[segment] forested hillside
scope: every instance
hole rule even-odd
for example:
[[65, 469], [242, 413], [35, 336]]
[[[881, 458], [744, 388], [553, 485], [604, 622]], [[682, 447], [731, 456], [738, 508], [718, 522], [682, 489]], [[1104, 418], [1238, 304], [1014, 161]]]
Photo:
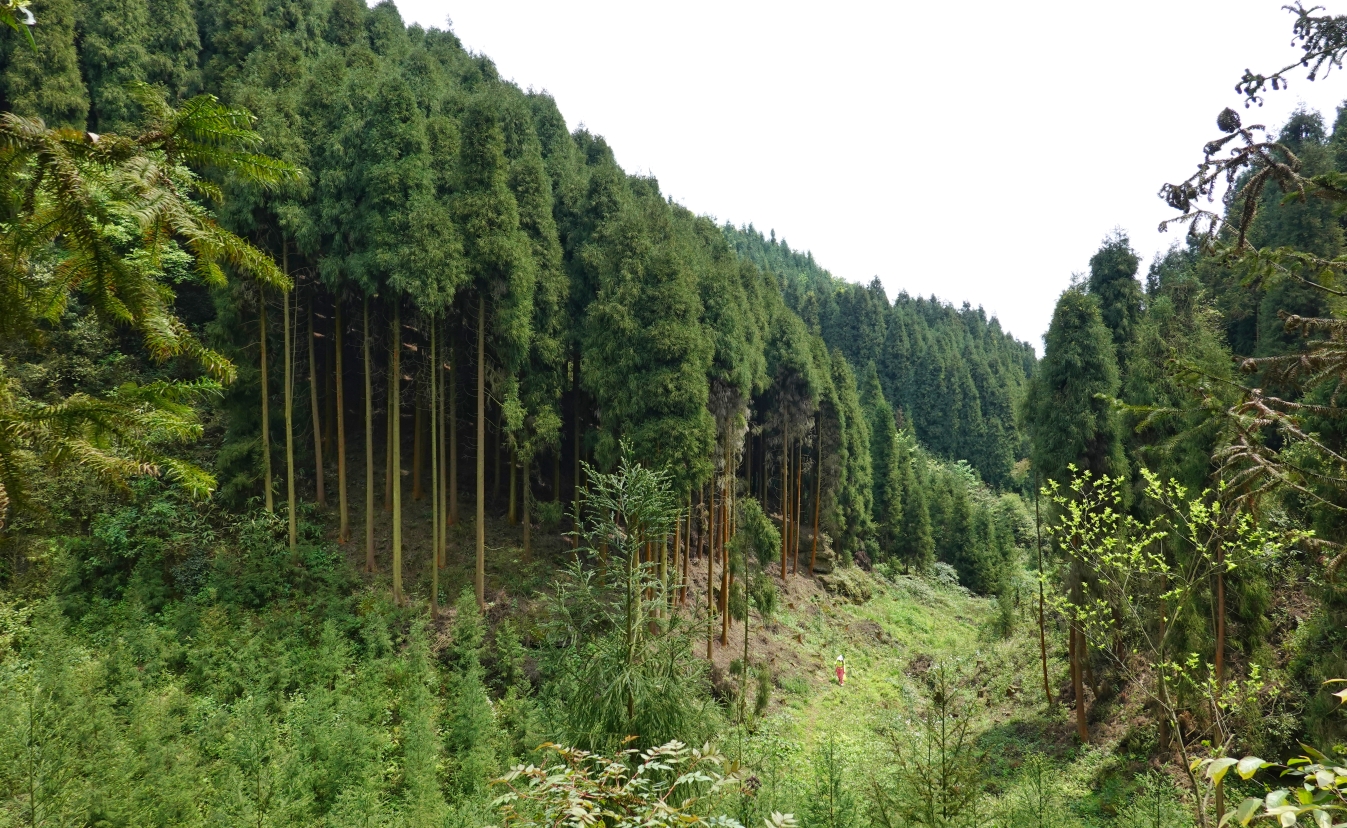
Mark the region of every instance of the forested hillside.
[[914, 298], [902, 291], [891, 305], [876, 276], [867, 287], [837, 279], [815, 262], [812, 256], [791, 250], [784, 240], [768, 239], [750, 225], [737, 229], [727, 224], [723, 229], [737, 253], [781, 278], [784, 302], [818, 332], [829, 347], [840, 351], [857, 372], [874, 365], [887, 399], [899, 408], [921, 443], [939, 455], [971, 464], [989, 484], [1011, 486], [1013, 464], [1026, 453], [1016, 425], [1015, 411], [1036, 361], [1033, 347], [1003, 331], [995, 318], [988, 319], [982, 309], [956, 308], [935, 298]]
[[[661, 825], [802, 828], [1336, 825], [1347, 810], [1340, 680], [1347, 679], [1343, 512], [1347, 508], [1342, 299], [1347, 124], [1303, 111], [1267, 135], [1226, 108], [1193, 176], [1161, 191], [1188, 240], [1146, 267], [1125, 234], [1111, 234], [1057, 302], [1041, 359], [981, 310], [842, 281], [771, 233], [719, 224], [670, 201], [653, 177], [627, 175], [602, 137], [570, 126], [551, 97], [509, 83], [449, 31], [408, 26], [384, 0], [0, 0], [0, 779], [0, 825]], [[1347, 50], [1347, 17], [1291, 8], [1303, 61], [1238, 85], [1247, 103], [1280, 91], [1286, 73], [1339, 65]]]

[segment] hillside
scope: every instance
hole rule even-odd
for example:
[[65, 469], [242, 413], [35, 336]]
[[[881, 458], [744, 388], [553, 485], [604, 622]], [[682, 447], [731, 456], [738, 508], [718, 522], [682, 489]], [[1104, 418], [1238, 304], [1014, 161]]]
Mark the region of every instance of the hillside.
[[[0, 0], [0, 826], [682, 826], [686, 828], [1208, 828], [1223, 824], [1330, 824], [1346, 806], [1340, 680], [1347, 678], [1347, 424], [1342, 293], [1347, 126], [1304, 111], [1270, 132], [1225, 109], [1193, 175], [1160, 191], [1193, 233], [1147, 269], [1125, 233], [1110, 234], [1056, 302], [1041, 358], [981, 310], [842, 281], [781, 239], [718, 223], [672, 202], [653, 176], [627, 174], [604, 137], [569, 126], [552, 97], [508, 83], [451, 31], [408, 26], [388, 0]], [[1251, 105], [1295, 68], [1337, 66], [1347, 55], [1347, 17], [1291, 7], [1305, 59], [1276, 76], [1246, 75], [1237, 91]]]

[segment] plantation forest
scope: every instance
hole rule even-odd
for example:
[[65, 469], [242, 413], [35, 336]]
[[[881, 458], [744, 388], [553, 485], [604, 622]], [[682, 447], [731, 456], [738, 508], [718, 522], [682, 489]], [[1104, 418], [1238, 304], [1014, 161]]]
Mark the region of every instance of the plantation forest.
[[979, 308], [846, 281], [772, 232], [694, 214], [663, 193], [655, 177], [624, 172], [603, 137], [570, 125], [549, 94], [519, 89], [450, 31], [405, 24], [393, 3], [356, 0], [0, 0], [0, 650], [0, 826], [719, 826], [723, 828], [1215, 828], [1222, 825], [1347, 826], [1347, 430], [1347, 292], [1347, 106], [1333, 119], [1302, 108], [1281, 125], [1255, 126], [1258, 104], [1293, 79], [1334, 85], [1347, 49], [1347, 16], [1288, 6], [1295, 55], [1287, 68], [1244, 73], [1193, 170], [1156, 170], [1154, 183], [1186, 240], [1146, 263], [1123, 232], [1111, 233], [1057, 302], [1040, 350]]

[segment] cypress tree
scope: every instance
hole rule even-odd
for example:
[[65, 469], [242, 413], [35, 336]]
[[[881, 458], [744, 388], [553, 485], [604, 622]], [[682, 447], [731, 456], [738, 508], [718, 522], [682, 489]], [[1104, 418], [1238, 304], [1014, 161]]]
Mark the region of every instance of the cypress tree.
[[145, 79], [146, 47], [150, 39], [147, 0], [86, 0], [81, 5], [77, 25], [82, 73], [87, 82], [92, 105], [89, 112], [88, 127], [91, 131], [123, 133], [133, 124], [136, 108], [127, 89], [128, 83]]
[[1045, 353], [1038, 372], [1031, 382], [1025, 405], [1024, 426], [1030, 437], [1032, 462], [1044, 479], [1052, 478], [1066, 485], [1069, 464], [1095, 475], [1126, 475], [1127, 463], [1122, 451], [1120, 424], [1109, 400], [1119, 392], [1119, 377], [1112, 337], [1093, 298], [1073, 288], [1060, 295], [1045, 341]]
[[487, 329], [491, 328], [494, 357], [501, 369], [499, 395], [504, 403], [503, 429], [511, 434], [521, 426], [522, 410], [519, 404], [517, 372], [526, 358], [530, 335], [535, 276], [527, 235], [521, 230], [518, 205], [508, 186], [509, 167], [505, 155], [505, 138], [499, 115], [495, 89], [488, 89], [473, 97], [461, 119], [460, 189], [451, 206], [463, 239], [467, 274], [478, 297], [477, 408], [477, 595], [479, 606], [485, 607], [484, 576], [485, 544], [485, 389]]
[[1143, 311], [1143, 296], [1140, 282], [1136, 278], [1140, 258], [1130, 246], [1129, 238], [1119, 231], [1108, 237], [1089, 261], [1090, 272], [1086, 287], [1089, 294], [1099, 306], [1102, 323], [1110, 330], [1118, 365], [1123, 364], [1128, 346], [1135, 340]]
[[41, 22], [41, 37], [35, 38], [35, 50], [15, 39], [8, 44], [7, 64], [3, 70], [3, 97], [8, 109], [18, 116], [41, 118], [49, 127], [61, 127], [85, 130], [89, 107], [89, 97], [81, 76], [78, 53], [76, 49], [76, 0], [37, 0], [30, 9]]

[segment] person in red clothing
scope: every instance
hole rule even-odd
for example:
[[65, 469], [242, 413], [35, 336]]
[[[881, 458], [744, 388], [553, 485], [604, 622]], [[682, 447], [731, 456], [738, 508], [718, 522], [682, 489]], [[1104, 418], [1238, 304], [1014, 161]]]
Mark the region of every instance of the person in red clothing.
[[844, 685], [846, 673], [845, 665], [843, 656], [839, 654], [836, 660], [836, 665], [835, 672], [838, 680], [839, 686]]

